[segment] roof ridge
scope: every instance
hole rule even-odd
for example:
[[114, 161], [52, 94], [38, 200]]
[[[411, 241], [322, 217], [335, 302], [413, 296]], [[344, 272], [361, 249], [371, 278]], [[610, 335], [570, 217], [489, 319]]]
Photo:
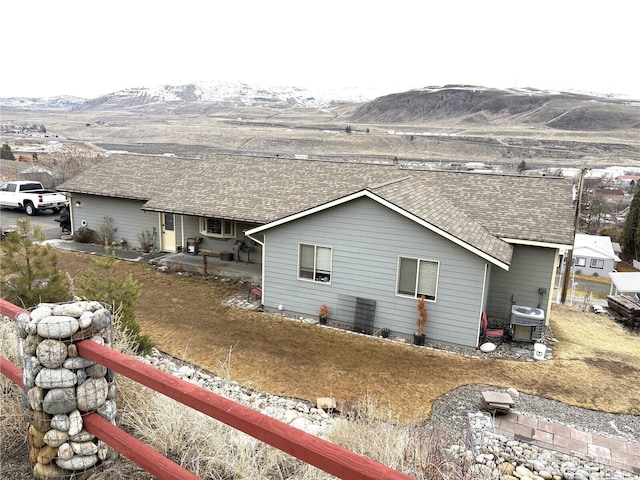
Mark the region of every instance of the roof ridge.
[[365, 187], [369, 190], [373, 190], [381, 188], [398, 183], [404, 182], [404, 181], [413, 179], [414, 177], [410, 175], [409, 175], [395, 179], [392, 179], [376, 184]]

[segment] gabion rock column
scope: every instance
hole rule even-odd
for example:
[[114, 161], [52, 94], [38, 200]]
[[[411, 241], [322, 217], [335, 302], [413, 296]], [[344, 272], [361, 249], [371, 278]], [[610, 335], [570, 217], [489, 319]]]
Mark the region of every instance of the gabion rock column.
[[87, 478], [96, 467], [115, 457], [115, 451], [83, 429], [83, 415], [95, 411], [110, 422], [115, 423], [116, 409], [116, 393], [115, 376], [110, 369], [78, 356], [76, 342], [87, 339], [106, 346], [112, 345], [111, 312], [97, 301], [79, 301], [74, 303], [41, 304], [28, 314], [19, 314], [16, 320], [19, 356], [22, 362], [23, 380], [26, 390], [23, 399], [25, 413], [28, 423], [29, 458], [33, 465], [34, 478], [38, 480]]

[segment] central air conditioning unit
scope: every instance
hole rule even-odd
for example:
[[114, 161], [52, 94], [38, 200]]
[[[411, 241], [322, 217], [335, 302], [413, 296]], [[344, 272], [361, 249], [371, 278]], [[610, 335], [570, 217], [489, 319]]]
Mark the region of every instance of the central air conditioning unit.
[[535, 342], [541, 340], [544, 326], [545, 314], [544, 310], [537, 308], [525, 306], [513, 305], [511, 310], [510, 327], [512, 340], [526, 342]]

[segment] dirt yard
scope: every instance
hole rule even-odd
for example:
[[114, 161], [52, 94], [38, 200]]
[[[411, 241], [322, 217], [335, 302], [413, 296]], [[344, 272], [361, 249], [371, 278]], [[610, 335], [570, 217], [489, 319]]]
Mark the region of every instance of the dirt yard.
[[[525, 392], [596, 410], [640, 415], [640, 405], [632, 399], [640, 397], [640, 386], [636, 380], [640, 374], [640, 337], [626, 333], [611, 320], [559, 306], [554, 308], [552, 327], [561, 341], [554, 346], [554, 360], [543, 362], [473, 359], [361, 335], [357, 335], [224, 305], [222, 300], [246, 290], [246, 286], [205, 279], [158, 272], [147, 265], [122, 261], [118, 266], [120, 274], [130, 274], [143, 286], [137, 317], [144, 333], [149, 334], [161, 350], [213, 372], [264, 392], [314, 401], [318, 397], [332, 396], [339, 402], [348, 400], [358, 402], [368, 395], [397, 412], [399, 421], [423, 421], [429, 418], [432, 403], [445, 393], [462, 385], [481, 383], [516, 388]], [[86, 254], [57, 250], [60, 268], [76, 278], [90, 265], [92, 257]]]

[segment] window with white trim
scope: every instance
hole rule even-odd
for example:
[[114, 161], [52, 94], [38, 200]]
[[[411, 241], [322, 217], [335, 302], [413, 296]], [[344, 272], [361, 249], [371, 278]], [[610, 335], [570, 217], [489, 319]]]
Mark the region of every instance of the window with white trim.
[[332, 247], [321, 246], [310, 244], [299, 244], [298, 275], [299, 279], [325, 283], [331, 282], [332, 264]]
[[423, 295], [425, 299], [435, 301], [436, 297], [439, 268], [439, 262], [415, 258], [399, 257], [397, 276], [397, 286], [396, 293], [399, 295], [410, 296], [414, 298], [418, 298]]
[[200, 218], [200, 233], [207, 236], [223, 238], [235, 238], [236, 223], [234, 221], [217, 218]]
[[590, 267], [593, 268], [600, 269], [604, 269], [604, 259], [591, 259], [590, 263]]
[[576, 257], [574, 261], [574, 265], [578, 267], [585, 267], [586, 265], [586, 258], [582, 257]]

